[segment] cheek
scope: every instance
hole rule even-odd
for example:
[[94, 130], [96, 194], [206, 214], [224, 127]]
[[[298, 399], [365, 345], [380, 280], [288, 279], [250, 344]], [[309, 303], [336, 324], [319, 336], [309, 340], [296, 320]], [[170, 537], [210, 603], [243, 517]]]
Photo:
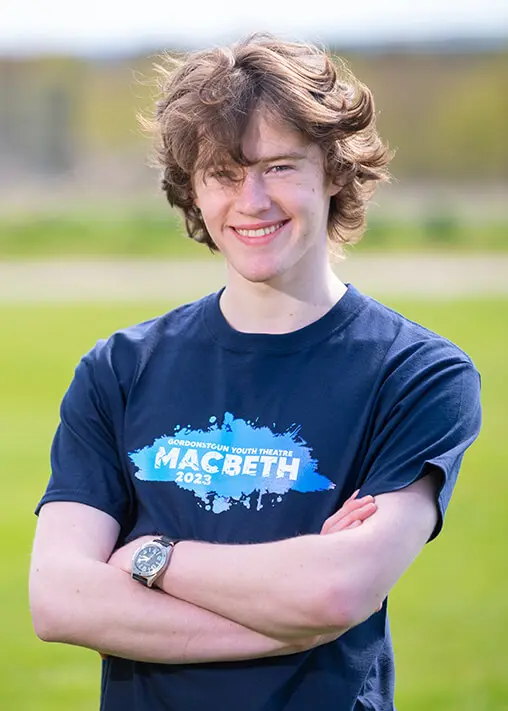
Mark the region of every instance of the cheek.
[[204, 204], [201, 208], [201, 215], [207, 230], [217, 247], [222, 252], [227, 242], [224, 234], [225, 214], [212, 200], [210, 204]]
[[217, 226], [217, 224], [220, 219], [221, 210], [220, 209], [220, 204], [216, 201], [208, 199], [204, 200], [200, 200], [199, 205], [201, 211], [201, 215], [207, 227], [212, 229]]
[[311, 176], [308, 180], [302, 179], [295, 181], [286, 192], [284, 197], [286, 204], [291, 206], [300, 213], [314, 213], [318, 211], [318, 205], [322, 196], [322, 191], [319, 191], [315, 181]]
[[215, 223], [219, 220], [223, 219], [227, 213], [228, 205], [229, 201], [223, 191], [217, 190], [209, 190], [201, 193], [196, 196], [196, 202], [206, 222]]

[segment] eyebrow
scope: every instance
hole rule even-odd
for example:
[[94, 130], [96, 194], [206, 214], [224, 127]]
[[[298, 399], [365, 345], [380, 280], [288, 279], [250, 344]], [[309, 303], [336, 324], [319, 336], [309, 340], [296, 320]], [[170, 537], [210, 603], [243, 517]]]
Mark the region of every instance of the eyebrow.
[[287, 160], [301, 160], [307, 157], [307, 155], [305, 152], [297, 151], [292, 152], [271, 156], [261, 156], [255, 163], [269, 163]]

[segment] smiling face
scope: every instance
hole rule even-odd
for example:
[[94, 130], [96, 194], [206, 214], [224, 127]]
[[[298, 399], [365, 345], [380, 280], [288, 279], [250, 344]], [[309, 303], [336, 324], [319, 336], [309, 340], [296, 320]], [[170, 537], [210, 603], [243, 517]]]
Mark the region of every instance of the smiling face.
[[243, 153], [252, 164], [245, 168], [234, 166], [232, 170], [236, 179], [227, 181], [209, 171], [205, 174], [198, 172], [193, 181], [195, 200], [210, 234], [227, 261], [230, 277], [257, 283], [262, 282], [276, 285], [282, 278], [285, 284], [295, 279], [313, 279], [328, 261], [327, 242], [327, 225], [330, 197], [340, 189], [327, 183], [324, 171], [322, 150], [317, 145], [308, 143], [300, 133], [272, 118], [266, 112], [258, 111], [252, 115], [242, 141]]

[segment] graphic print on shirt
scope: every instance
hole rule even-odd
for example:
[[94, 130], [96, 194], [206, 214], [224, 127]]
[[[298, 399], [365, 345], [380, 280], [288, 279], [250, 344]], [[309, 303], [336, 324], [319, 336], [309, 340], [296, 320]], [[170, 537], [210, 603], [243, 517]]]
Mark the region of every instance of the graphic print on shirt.
[[282, 501], [282, 497], [290, 490], [306, 493], [334, 489], [336, 484], [317, 472], [317, 461], [311, 457], [311, 450], [299, 434], [299, 427], [294, 426], [282, 434], [275, 433], [267, 426], [256, 426], [253, 422], [237, 419], [230, 413], [225, 413], [222, 424], [214, 417], [209, 418], [210, 426], [205, 430], [195, 430], [176, 426], [172, 434], [159, 437], [150, 445], [128, 454], [137, 469], [135, 475], [139, 480], [157, 482], [173, 482], [181, 488], [192, 491], [205, 509], [217, 513], [229, 510], [233, 504], [242, 504], [249, 509], [255, 499], [257, 509], [263, 508], [263, 497], [267, 495], [271, 505]]

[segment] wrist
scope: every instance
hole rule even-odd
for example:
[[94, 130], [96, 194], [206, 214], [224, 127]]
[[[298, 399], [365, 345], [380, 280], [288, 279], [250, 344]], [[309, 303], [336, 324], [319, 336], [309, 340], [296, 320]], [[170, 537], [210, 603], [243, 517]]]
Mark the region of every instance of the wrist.
[[174, 582], [175, 572], [178, 568], [179, 560], [183, 551], [185, 556], [185, 550], [190, 542], [186, 541], [180, 541], [173, 551], [170, 563], [158, 578], [153, 586], [169, 594], [175, 596], [172, 587], [172, 583]]
[[124, 545], [113, 552], [108, 561], [108, 564], [121, 570], [126, 573], [130, 574], [132, 567], [132, 558], [137, 549], [145, 543], [153, 540], [154, 536], [147, 535], [138, 538]]
[[198, 571], [199, 567], [197, 562], [193, 565], [193, 556], [197, 548], [201, 549], [206, 545], [213, 545], [195, 541], [184, 540], [179, 542], [174, 548], [169, 566], [164, 571], [156, 581], [155, 586], [170, 595], [184, 599], [182, 591], [186, 584], [193, 584], [196, 580], [187, 580], [188, 577], [193, 575], [193, 571]]
[[133, 554], [131, 565], [131, 578], [149, 588], [156, 586], [157, 582], [169, 566], [175, 548], [179, 541], [163, 535], [150, 538], [147, 542], [141, 544]]

